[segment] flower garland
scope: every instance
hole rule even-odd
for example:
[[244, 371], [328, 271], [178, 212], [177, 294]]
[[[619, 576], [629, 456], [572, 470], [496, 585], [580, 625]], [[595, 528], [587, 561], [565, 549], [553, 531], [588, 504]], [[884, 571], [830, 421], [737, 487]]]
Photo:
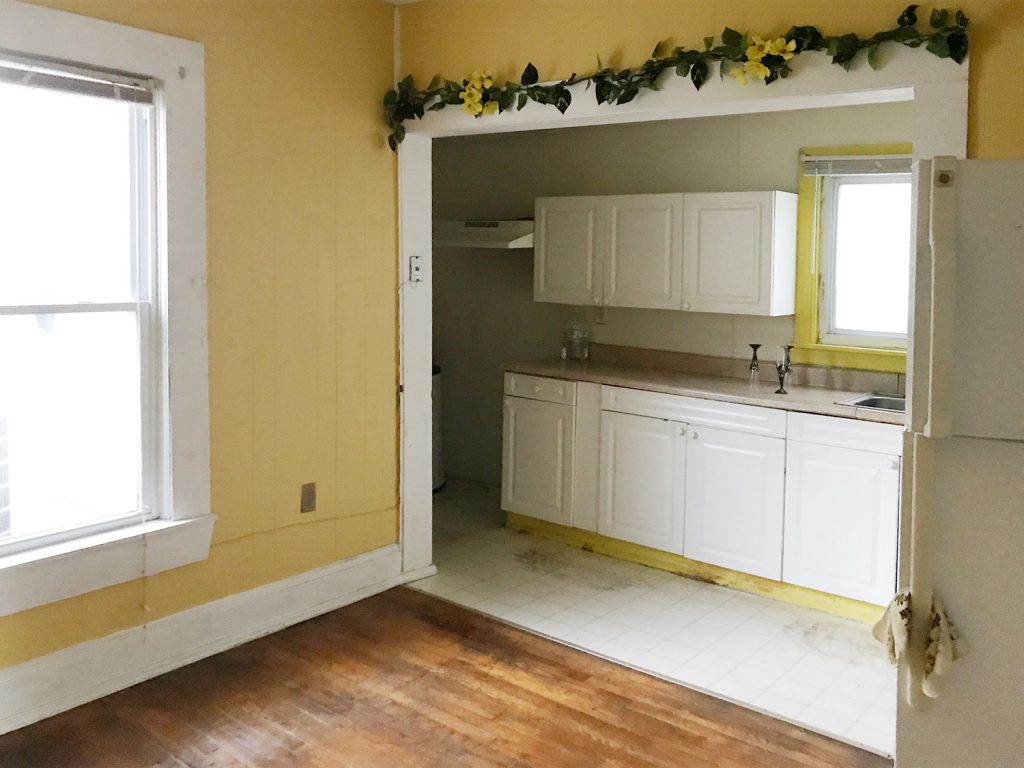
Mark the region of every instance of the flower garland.
[[404, 121], [422, 118], [426, 112], [456, 105], [474, 117], [521, 109], [530, 101], [551, 105], [564, 114], [572, 102], [570, 86], [586, 81], [588, 89], [593, 86], [597, 103], [622, 105], [633, 100], [642, 90], [658, 90], [660, 77], [667, 71], [689, 78], [697, 90], [706, 82], [711, 66], [729, 64], [728, 74], [745, 86], [751, 78], [768, 84], [791, 74], [790, 60], [806, 51], [824, 51], [834, 63], [847, 70], [863, 51], [872, 70], [880, 66], [879, 49], [884, 42], [895, 42], [911, 48], [923, 47], [936, 56], [963, 63], [970, 47], [966, 30], [970, 20], [963, 12], [937, 8], [929, 13], [929, 31], [918, 30], [918, 5], [910, 5], [899, 15], [895, 27], [864, 39], [853, 33], [825, 36], [814, 26], [792, 26], [783, 36], [743, 34], [726, 26], [716, 46], [714, 37], [705, 37], [703, 50], [676, 47], [666, 55], [663, 42], [657, 43], [649, 59], [639, 67], [616, 70], [603, 66], [599, 57], [597, 70], [586, 76], [571, 75], [568, 79], [541, 85], [536, 67], [529, 62], [518, 81], [497, 85], [490, 70], [475, 71], [461, 83], [436, 76], [425, 89], [417, 88], [410, 74], [385, 95], [383, 102], [390, 146], [395, 151], [405, 136]]

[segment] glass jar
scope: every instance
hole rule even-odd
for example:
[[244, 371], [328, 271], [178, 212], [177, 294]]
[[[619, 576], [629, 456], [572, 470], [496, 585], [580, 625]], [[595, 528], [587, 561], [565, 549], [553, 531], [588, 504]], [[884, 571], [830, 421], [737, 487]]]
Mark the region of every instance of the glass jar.
[[574, 316], [562, 333], [561, 348], [561, 356], [564, 361], [584, 361], [588, 359], [590, 334], [578, 317]]

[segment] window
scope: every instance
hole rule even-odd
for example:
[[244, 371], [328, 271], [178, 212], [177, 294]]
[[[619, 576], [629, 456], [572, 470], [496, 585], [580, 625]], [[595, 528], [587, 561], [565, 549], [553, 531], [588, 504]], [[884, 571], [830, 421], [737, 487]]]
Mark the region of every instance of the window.
[[24, 3], [4, 5], [0, 41], [0, 317], [0, 616], [202, 560], [208, 555], [215, 516], [211, 514], [207, 343], [204, 49], [200, 44]]
[[822, 343], [868, 347], [905, 347], [908, 327], [910, 255], [911, 183], [910, 174], [833, 175], [826, 177], [821, 186], [822, 195], [821, 218], [822, 276], [821, 339]]
[[805, 364], [900, 373], [905, 372], [909, 306], [909, 282], [912, 239], [912, 148], [910, 144], [806, 148], [801, 152], [798, 208], [797, 265], [794, 361]]
[[153, 163], [152, 92], [145, 82], [110, 82], [110, 76], [13, 59], [0, 63], [0, 244], [0, 418], [4, 423], [4, 503], [0, 545], [6, 551], [108, 526], [141, 520], [152, 514], [154, 394], [149, 384], [155, 377], [154, 338], [160, 312], [154, 301], [152, 188]]

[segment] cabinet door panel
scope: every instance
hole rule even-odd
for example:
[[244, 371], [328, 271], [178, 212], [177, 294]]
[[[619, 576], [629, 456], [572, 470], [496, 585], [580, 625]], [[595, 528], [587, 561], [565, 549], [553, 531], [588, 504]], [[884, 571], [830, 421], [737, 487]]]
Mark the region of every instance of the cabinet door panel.
[[767, 315], [771, 313], [772, 221], [772, 193], [714, 193], [688, 194], [685, 201], [683, 301], [694, 311]]
[[679, 423], [621, 413], [601, 412], [601, 452], [598, 532], [604, 535], [680, 554], [683, 542], [683, 498], [685, 474], [685, 426]]
[[895, 592], [898, 526], [900, 462], [897, 456], [791, 441], [788, 446], [787, 461], [784, 581], [880, 605], [887, 603]]
[[577, 305], [595, 303], [600, 297], [602, 283], [600, 251], [602, 247], [600, 225], [600, 210], [603, 204], [600, 197], [570, 197], [566, 198], [537, 198], [535, 206], [534, 300]]
[[564, 525], [571, 525], [574, 430], [574, 407], [566, 405], [506, 396], [504, 403], [503, 471], [502, 476], [502, 509], [508, 511]]
[[696, 427], [689, 430], [686, 471], [686, 518], [684, 554], [689, 558], [776, 580], [782, 577], [783, 509], [785, 461], [785, 443], [783, 439]]
[[607, 214], [610, 224], [609, 244], [604, 271], [604, 303], [613, 306], [676, 309], [681, 307], [682, 232], [683, 194], [659, 194], [608, 197]]

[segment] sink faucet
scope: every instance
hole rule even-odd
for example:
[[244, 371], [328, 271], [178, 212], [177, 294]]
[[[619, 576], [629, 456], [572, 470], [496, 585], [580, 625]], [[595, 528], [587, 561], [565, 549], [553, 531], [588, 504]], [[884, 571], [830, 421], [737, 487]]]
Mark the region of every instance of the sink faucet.
[[752, 358], [749, 367], [749, 372], [754, 373], [759, 371], [759, 361], [757, 356], [758, 350], [762, 345], [760, 344], [751, 343], [747, 346], [750, 346], [752, 350]]
[[793, 345], [782, 345], [784, 352], [784, 356], [783, 360], [776, 363], [776, 368], [779, 379], [779, 388], [774, 394], [789, 394], [785, 389], [785, 380], [786, 376], [791, 374], [792, 369], [790, 355]]

